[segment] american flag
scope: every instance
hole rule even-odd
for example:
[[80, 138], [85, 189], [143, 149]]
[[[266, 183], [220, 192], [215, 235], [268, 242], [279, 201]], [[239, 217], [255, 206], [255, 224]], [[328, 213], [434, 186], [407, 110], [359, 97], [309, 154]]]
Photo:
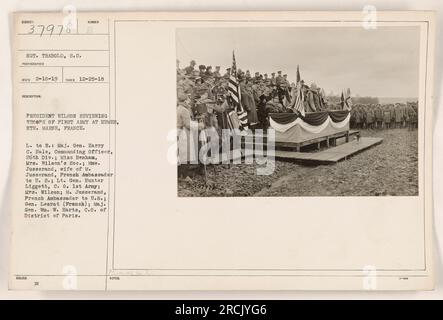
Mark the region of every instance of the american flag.
[[305, 116], [304, 101], [304, 95], [301, 80], [299, 69], [299, 67], [297, 64], [297, 82], [295, 90], [296, 90], [296, 98], [294, 106], [294, 110], [299, 112], [302, 116]]
[[248, 122], [247, 113], [241, 104], [241, 93], [238, 82], [237, 77], [237, 72], [235, 55], [233, 51], [233, 61], [232, 66], [230, 71], [229, 84], [228, 90], [231, 97], [235, 105], [235, 107], [240, 123], [240, 129], [244, 130], [248, 130]]

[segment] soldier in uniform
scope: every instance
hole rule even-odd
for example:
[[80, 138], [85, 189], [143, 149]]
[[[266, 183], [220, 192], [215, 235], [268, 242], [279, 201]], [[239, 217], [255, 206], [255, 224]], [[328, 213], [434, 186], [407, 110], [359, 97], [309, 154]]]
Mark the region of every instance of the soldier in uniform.
[[354, 128], [359, 129], [360, 123], [361, 122], [360, 118], [359, 109], [359, 105], [356, 105], [351, 111], [351, 116], [352, 118], [352, 113], [353, 111], [354, 121]]
[[277, 93], [280, 103], [283, 104], [283, 98], [285, 95], [284, 90], [282, 86], [284, 82], [284, 79], [282, 75], [282, 71], [278, 71], [278, 74], [276, 78], [275, 79], [275, 83], [277, 91]]
[[254, 81], [252, 85], [252, 90], [254, 94], [254, 97], [256, 101], [256, 104], [259, 100], [259, 98], [262, 94], [262, 87], [260, 85], [260, 80], [255, 80], [255, 78], [254, 77]]
[[206, 94], [206, 96], [209, 96], [211, 87], [208, 82], [205, 82], [203, 78], [199, 77], [196, 80], [196, 84], [194, 88], [195, 97], [196, 96], [202, 96]]
[[285, 97], [288, 104], [292, 103], [291, 102], [290, 89], [290, 84], [287, 78], [287, 74], [284, 74], [283, 77], [283, 82], [282, 87], [284, 91]]
[[195, 86], [195, 82], [192, 80], [193, 76], [179, 76], [179, 80], [177, 84], [177, 88], [179, 88], [183, 93], [188, 94], [192, 94], [193, 91]]
[[206, 79], [212, 77], [213, 77], [212, 66], [207, 66], [206, 68], [205, 77]]
[[250, 82], [251, 78], [251, 75], [249, 70], [246, 70], [245, 78], [247, 82]]
[[389, 106], [391, 114], [391, 121], [390, 126], [391, 128], [395, 128], [395, 106], [394, 104], [390, 104]]
[[374, 114], [375, 118], [375, 124], [377, 129], [381, 129], [382, 128], [383, 118], [383, 111], [380, 104], [377, 104], [375, 108]]
[[218, 81], [212, 89], [212, 95], [214, 98], [214, 100], [218, 101], [219, 99], [223, 99], [224, 96], [228, 93], [226, 89], [225, 84], [223, 81]]
[[204, 65], [199, 65], [199, 74], [200, 78], [204, 79], [205, 78], [206, 66]]
[[215, 68], [216, 68], [214, 72], [213, 71], [213, 76], [217, 79], [219, 79], [221, 76], [220, 70], [220, 66], [216, 66]]
[[374, 109], [374, 105], [369, 105], [368, 107], [367, 105], [366, 116], [367, 129], [374, 129], [375, 115]]
[[230, 72], [231, 68], [227, 68], [226, 71], [226, 72], [223, 76], [223, 78], [228, 79], [229, 79], [230, 75]]
[[394, 109], [395, 124], [395, 128], [401, 128], [403, 119], [403, 112], [402, 108], [401, 108], [399, 103], [396, 103]]
[[350, 114], [350, 128], [352, 129], [356, 128], [356, 109], [355, 107], [351, 109]]
[[282, 70], [281, 72], [280, 70], [276, 73], [278, 74], [276, 78], [276, 85], [278, 86], [282, 84], [283, 82]]
[[367, 115], [368, 111], [368, 107], [367, 105], [363, 105], [361, 109], [362, 128], [365, 129], [369, 128], [368, 127], [367, 119], [368, 119]]
[[383, 127], [387, 129], [391, 128], [390, 127], [391, 117], [391, 111], [389, 105], [384, 105], [383, 108]]
[[193, 59], [190, 63], [190, 65], [184, 69], [186, 74], [187, 76], [188, 74], [188, 76], [193, 74], [195, 65], [196, 65], [196, 63]]
[[270, 82], [271, 82], [271, 86], [274, 87], [276, 86], [276, 82], [275, 73], [273, 73], [275, 72], [271, 73], [271, 77]]
[[413, 103], [407, 103], [406, 112], [407, 118], [407, 122], [408, 130], [412, 130], [416, 128], [417, 127], [418, 117], [417, 113], [415, 109], [412, 104]]
[[402, 127], [405, 127], [406, 126], [407, 116], [407, 107], [406, 103], [402, 103], [401, 105], [402, 113]]
[[255, 72], [254, 83], [259, 83], [260, 80], [261, 82], [260, 74], [259, 72]]
[[265, 85], [269, 87], [270, 85], [271, 87], [271, 80], [272, 79], [268, 78], [268, 74], [266, 72], [264, 75], [264, 81]]

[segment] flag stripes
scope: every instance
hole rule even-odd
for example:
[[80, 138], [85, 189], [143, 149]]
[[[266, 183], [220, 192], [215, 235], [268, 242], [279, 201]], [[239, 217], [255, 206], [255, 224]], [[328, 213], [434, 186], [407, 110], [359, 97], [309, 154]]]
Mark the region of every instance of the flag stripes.
[[304, 99], [304, 95], [301, 80], [299, 69], [299, 67], [297, 64], [297, 75], [296, 94], [296, 100], [294, 106], [294, 110], [301, 114], [303, 116], [305, 116]]
[[244, 109], [241, 104], [241, 93], [238, 82], [237, 77], [237, 70], [236, 66], [235, 55], [233, 51], [233, 60], [232, 67], [230, 71], [228, 91], [235, 105], [235, 109], [237, 113], [240, 124], [240, 130], [248, 130], [248, 122], [247, 113]]
[[299, 112], [302, 116], [305, 116], [304, 101], [304, 95], [301, 83], [298, 83], [296, 87], [296, 102], [295, 100], [294, 110]]

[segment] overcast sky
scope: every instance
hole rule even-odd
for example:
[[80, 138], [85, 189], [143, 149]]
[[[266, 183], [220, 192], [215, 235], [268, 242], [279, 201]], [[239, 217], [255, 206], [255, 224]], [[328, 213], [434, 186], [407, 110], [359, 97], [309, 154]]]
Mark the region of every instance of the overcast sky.
[[365, 30], [359, 27], [351, 28], [334, 27], [322, 28], [309, 27], [285, 28], [266, 28], [194, 28], [177, 30], [177, 57], [182, 68], [189, 65], [190, 60], [195, 59], [197, 64], [212, 65], [214, 70], [216, 65], [220, 65], [223, 71], [232, 64], [232, 50], [235, 50], [237, 67], [245, 71], [249, 69], [252, 75], [257, 71], [269, 74], [274, 71], [281, 70], [288, 75], [290, 82], [295, 81], [296, 68], [299, 63], [301, 76], [309, 85], [313, 82], [325, 89], [327, 94], [331, 91], [338, 93], [344, 88], [350, 87], [353, 95], [387, 97], [418, 97], [419, 27], [380, 27], [375, 30]]

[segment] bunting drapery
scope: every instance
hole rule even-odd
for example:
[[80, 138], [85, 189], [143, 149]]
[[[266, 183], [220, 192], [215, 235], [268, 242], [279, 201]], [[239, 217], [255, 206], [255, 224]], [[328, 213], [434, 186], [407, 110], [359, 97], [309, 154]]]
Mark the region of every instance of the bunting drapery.
[[329, 124], [336, 129], [342, 128], [348, 124], [350, 119], [350, 112], [346, 110], [341, 111], [319, 112], [312, 113], [308, 113], [304, 116], [299, 115], [292, 113], [274, 113], [270, 114], [270, 124], [273, 129], [279, 132], [284, 132], [296, 125], [300, 125], [305, 130], [312, 133], [319, 133], [325, 129]]

